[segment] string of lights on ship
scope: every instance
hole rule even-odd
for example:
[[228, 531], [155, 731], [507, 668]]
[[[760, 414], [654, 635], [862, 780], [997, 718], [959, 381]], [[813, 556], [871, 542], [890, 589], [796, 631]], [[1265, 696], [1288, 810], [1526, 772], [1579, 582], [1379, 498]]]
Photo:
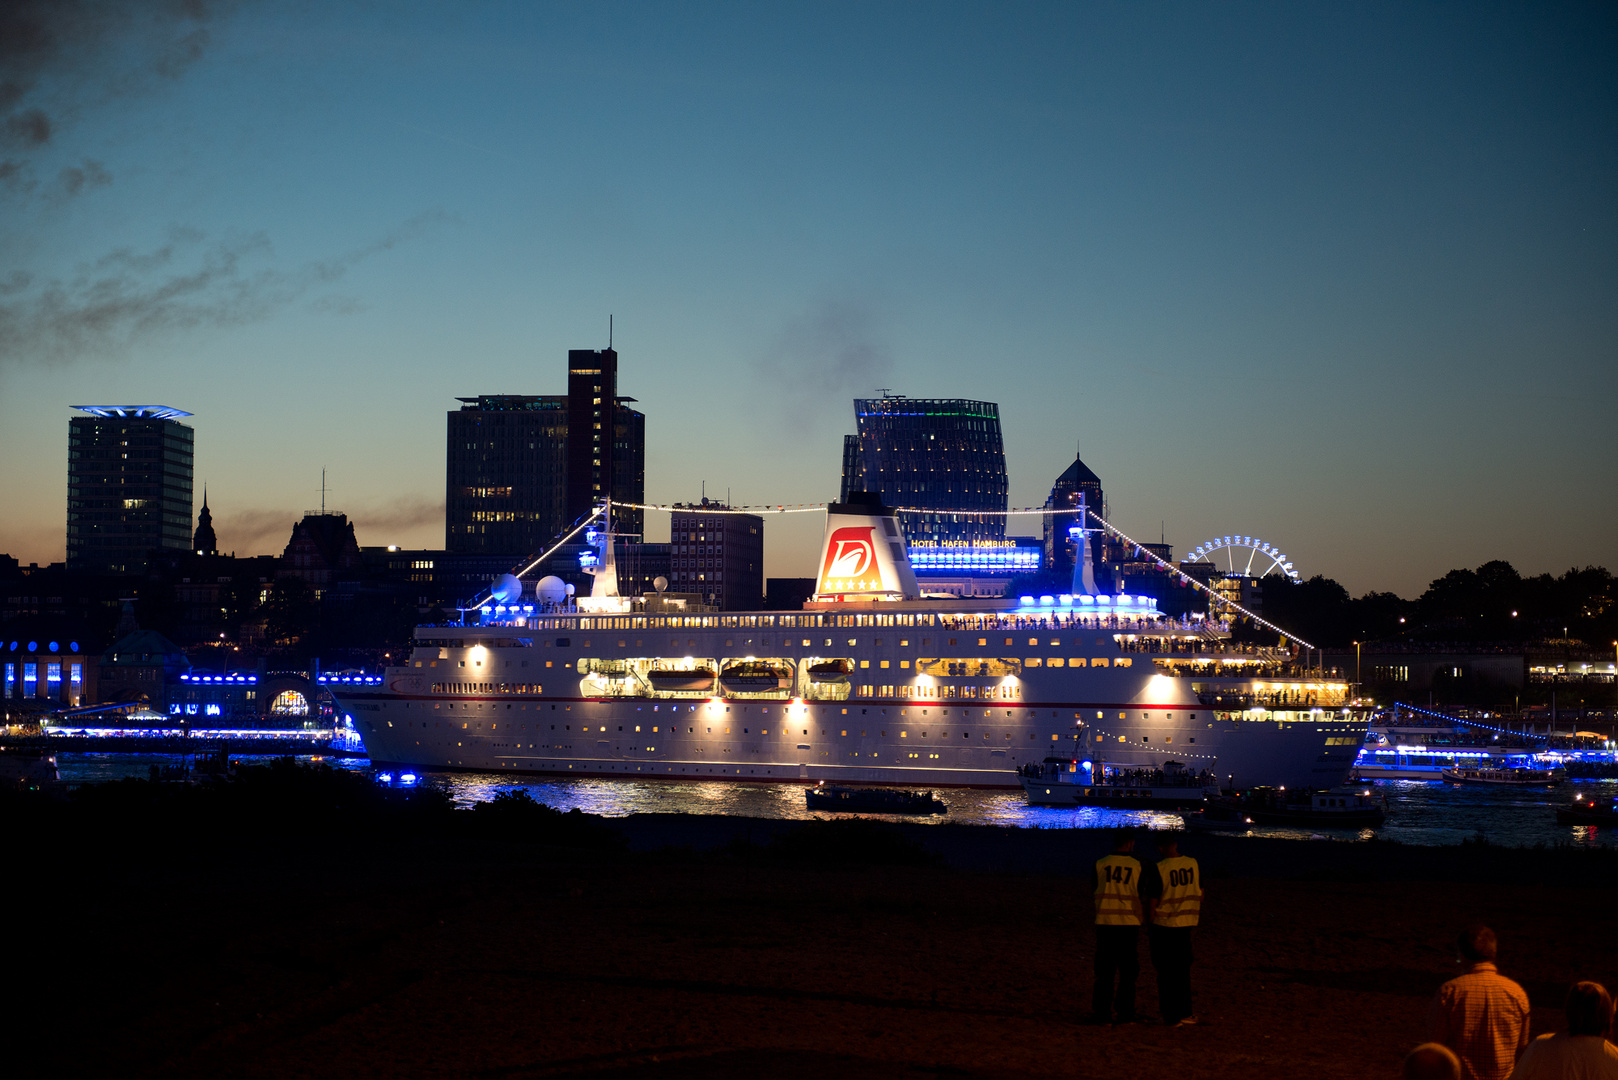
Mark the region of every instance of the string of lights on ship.
[[1549, 736], [1513, 729], [1492, 726], [1472, 719], [1456, 717], [1425, 709], [1402, 702], [1396, 702], [1394, 707], [1444, 721], [1451, 724], [1472, 728], [1477, 728], [1499, 734], [1505, 734], [1544, 741], [1548, 740]]

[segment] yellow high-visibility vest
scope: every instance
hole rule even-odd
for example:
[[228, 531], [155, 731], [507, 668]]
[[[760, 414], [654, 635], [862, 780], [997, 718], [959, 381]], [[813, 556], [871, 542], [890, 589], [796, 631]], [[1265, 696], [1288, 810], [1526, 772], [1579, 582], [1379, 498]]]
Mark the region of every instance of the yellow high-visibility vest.
[[1143, 911], [1139, 893], [1141, 866], [1139, 861], [1129, 855], [1113, 854], [1100, 859], [1096, 864], [1095, 921], [1097, 925], [1141, 925]]
[[1179, 856], [1160, 860], [1157, 867], [1162, 880], [1162, 893], [1152, 917], [1153, 924], [1166, 927], [1189, 927], [1198, 925], [1202, 895], [1199, 866], [1194, 858]]

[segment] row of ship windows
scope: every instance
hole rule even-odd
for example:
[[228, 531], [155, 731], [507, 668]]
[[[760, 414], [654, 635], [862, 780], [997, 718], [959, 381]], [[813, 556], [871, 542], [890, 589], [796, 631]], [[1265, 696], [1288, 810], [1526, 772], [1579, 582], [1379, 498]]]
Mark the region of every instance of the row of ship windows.
[[[423, 638], [418, 641], [418, 645], [429, 646], [434, 645], [453, 647], [488, 643], [452, 639], [443, 641]], [[1025, 640], [1028, 647], [1040, 647], [1042, 640], [1046, 640], [1046, 647], [1061, 648], [1064, 644], [1063, 639], [1030, 637]], [[795, 641], [805, 648], [816, 647], [813, 639], [783, 637], [778, 644], [785, 648], [797, 647]], [[772, 638], [762, 637], [755, 643], [754, 639], [743, 639], [742, 646], [772, 647]], [[1118, 643], [1112, 638], [1098, 637], [1093, 640], [1096, 648]], [[572, 638], [554, 638], [554, 645], [563, 648], [573, 647]], [[1085, 647], [1085, 638], [1073, 638], [1067, 644], [1072, 647]], [[1017, 647], [1017, 638], [1005, 637], [1002, 644], [1006, 647]], [[988, 647], [991, 639], [980, 637], [975, 640], [978, 647]], [[630, 648], [629, 639], [616, 639], [617, 648]], [[670, 639], [670, 647], [677, 650], [683, 646], [680, 638]], [[697, 648], [697, 639], [685, 639], [685, 648]], [[847, 647], [858, 647], [858, 638], [846, 638]], [[581, 648], [593, 648], [593, 639], [582, 639]], [[821, 647], [835, 647], [833, 638], [825, 638]], [[956, 647], [959, 643], [959, 638], [947, 638], [947, 646]], [[908, 647], [912, 644], [909, 638], [898, 640], [899, 647]], [[736, 647], [736, 639], [724, 639], [724, 647]], [[932, 645], [931, 638], [920, 638], [920, 646], [925, 647]], [[644, 639], [634, 639], [634, 648], [645, 648]], [[553, 639], [541, 639], [541, 647], [552, 647]], [[883, 647], [884, 639], [876, 638], [870, 643], [876, 647]]]
[[[797, 735], [789, 729], [777, 728], [777, 734], [784, 738], [809, 737], [811, 729], [801, 729]], [[454, 721], [420, 721], [419, 728], [440, 728], [447, 722], [451, 730], [455, 730]], [[608, 728], [604, 725], [593, 728], [589, 725], [580, 725], [579, 734], [607, 733]], [[458, 730], [482, 730], [482, 722], [462, 721]], [[836, 737], [849, 738], [851, 729], [839, 729]], [[970, 740], [974, 737], [970, 731], [961, 731], [962, 740]], [[949, 730], [939, 730], [937, 738], [944, 739], [949, 738]], [[899, 739], [910, 738], [909, 730], [899, 730]], [[704, 726], [703, 734], [716, 734], [714, 727]], [[697, 735], [698, 729], [694, 726], [688, 726], [685, 733]], [[986, 741], [992, 739], [992, 732], [981, 732], [981, 738]], [[733, 727], [724, 727], [720, 734], [733, 735]], [[764, 736], [770, 735], [770, 728], [761, 728], [757, 734]], [[744, 736], [754, 734], [749, 727], [742, 727], [741, 732]], [[418, 726], [417, 722], [405, 721], [403, 727], [410, 728]], [[1033, 732], [1027, 732], [1028, 741], [1034, 741], [1039, 737]], [[634, 725], [633, 733], [643, 733], [643, 725]], [[651, 725], [650, 733], [659, 733], [661, 725]], [[869, 738], [867, 729], [852, 737]], [[678, 726], [670, 726], [670, 735], [680, 733]], [[1011, 741], [1014, 733], [1004, 732], [1004, 741]], [[1062, 736], [1052, 733], [1049, 740], [1056, 743]], [[528, 731], [527, 724], [515, 725], [519, 731]], [[877, 737], [886, 738], [889, 732], [880, 729]], [[828, 737], [828, 729], [820, 729], [820, 738]], [[928, 730], [921, 730], [918, 737], [929, 738]], [[571, 725], [565, 724], [561, 727], [564, 732], [572, 732]], [[490, 731], [498, 730], [498, 723], [490, 723]], [[557, 731], [557, 725], [548, 725], [548, 731]], [[620, 733], [625, 731], [624, 725], [618, 725], [616, 730]], [[388, 721], [388, 727], [394, 727], [393, 721]]]

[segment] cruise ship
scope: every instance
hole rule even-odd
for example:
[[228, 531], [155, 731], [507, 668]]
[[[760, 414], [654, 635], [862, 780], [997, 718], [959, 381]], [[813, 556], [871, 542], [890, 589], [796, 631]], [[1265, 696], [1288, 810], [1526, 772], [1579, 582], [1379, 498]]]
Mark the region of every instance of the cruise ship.
[[800, 611], [708, 611], [655, 595], [617, 597], [609, 528], [590, 534], [600, 553], [592, 594], [571, 599], [554, 577], [537, 583], [529, 604], [512, 578], [458, 625], [418, 626], [407, 661], [387, 669], [379, 685], [334, 688], [378, 767], [576, 776], [1017, 788], [1019, 766], [1058, 757], [1080, 766], [1205, 769], [1225, 786], [1329, 787], [1345, 782], [1367, 731], [1367, 715], [1351, 703], [1350, 685], [1309, 668], [1297, 650], [1236, 644], [1215, 620], [1165, 618], [1151, 597], [1098, 592], [1084, 542], [1069, 594], [985, 600], [922, 595], [893, 510], [858, 492], [828, 507], [815, 594]]

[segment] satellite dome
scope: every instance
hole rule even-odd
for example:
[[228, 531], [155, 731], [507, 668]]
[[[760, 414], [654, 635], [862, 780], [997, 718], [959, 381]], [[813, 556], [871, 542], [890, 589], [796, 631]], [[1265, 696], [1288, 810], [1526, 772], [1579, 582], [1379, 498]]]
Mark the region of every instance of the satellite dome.
[[523, 591], [522, 582], [516, 577], [508, 573], [500, 576], [490, 587], [491, 596], [497, 603], [509, 605], [521, 599]]
[[669, 582], [665, 576], [660, 575], [655, 577], [652, 583], [656, 592], [661, 594], [667, 589]]
[[537, 600], [543, 603], [552, 604], [563, 602], [568, 592], [566, 584], [559, 578], [555, 576], [546, 576], [539, 580], [535, 587], [535, 595]]

